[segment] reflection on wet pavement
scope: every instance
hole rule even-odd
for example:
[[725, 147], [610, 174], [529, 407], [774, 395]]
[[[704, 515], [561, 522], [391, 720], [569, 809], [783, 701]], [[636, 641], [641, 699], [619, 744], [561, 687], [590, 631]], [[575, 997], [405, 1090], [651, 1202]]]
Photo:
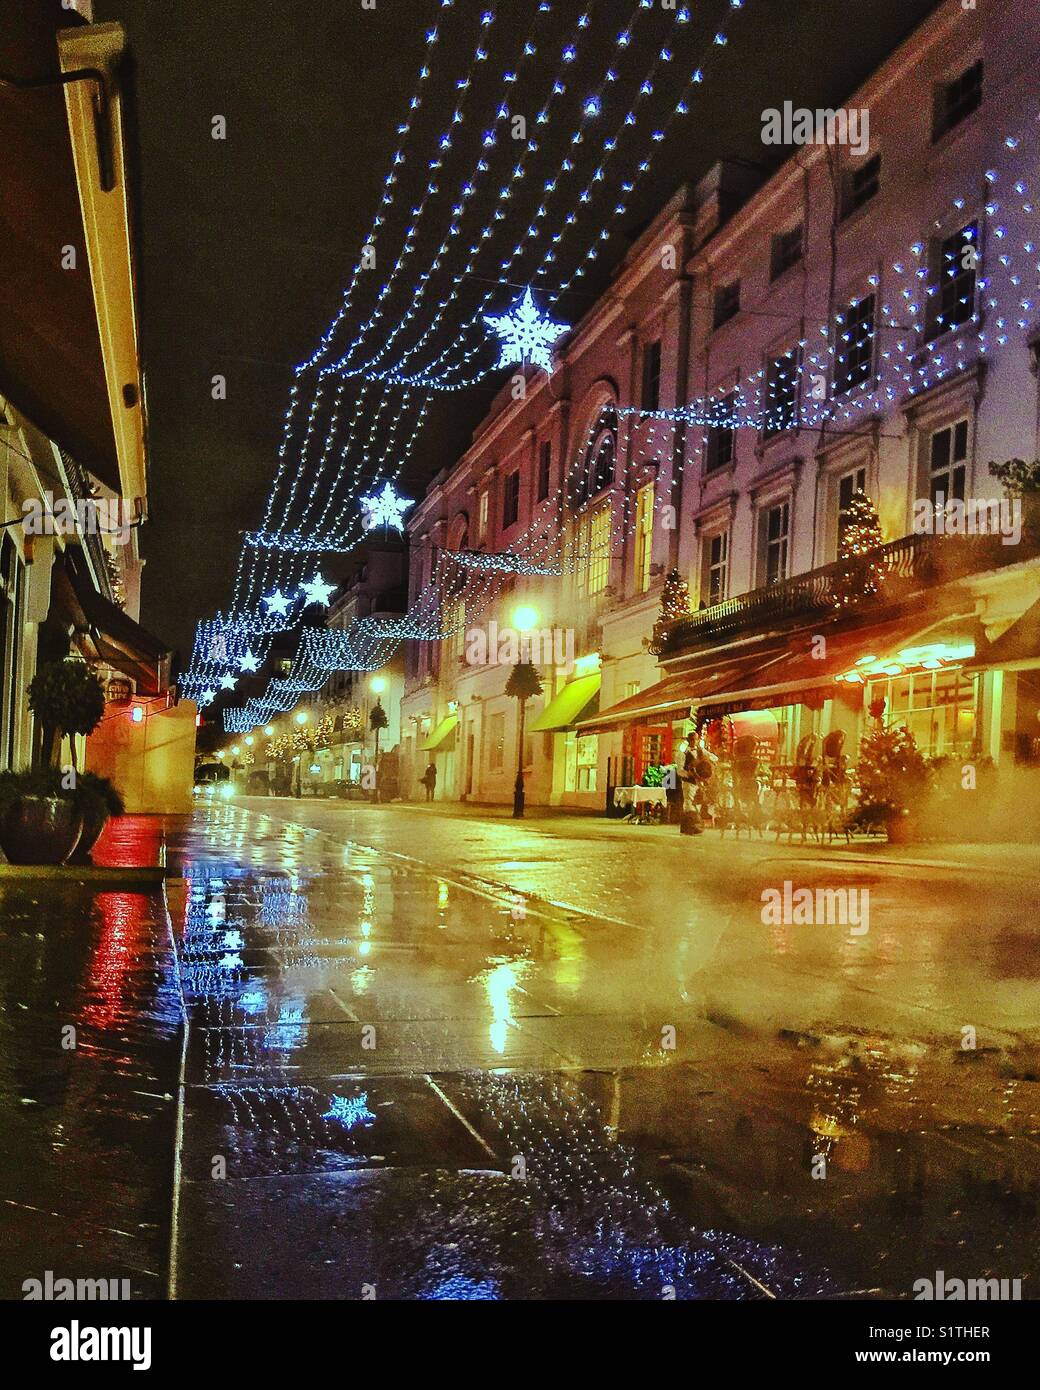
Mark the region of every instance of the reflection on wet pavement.
[[1005, 1052], [966, 1054], [878, 1035], [798, 1032], [767, 1036], [706, 1015], [687, 988], [682, 944], [652, 960], [638, 935], [620, 924], [527, 902], [516, 891], [472, 889], [413, 862], [233, 808], [216, 808], [169, 852], [184, 881], [169, 892], [190, 1029], [175, 1288], [180, 1297], [633, 1298], [908, 1297], [913, 1281], [938, 1269], [974, 1276], [1027, 1277], [1033, 1263], [1040, 1160], [1035, 1080]]

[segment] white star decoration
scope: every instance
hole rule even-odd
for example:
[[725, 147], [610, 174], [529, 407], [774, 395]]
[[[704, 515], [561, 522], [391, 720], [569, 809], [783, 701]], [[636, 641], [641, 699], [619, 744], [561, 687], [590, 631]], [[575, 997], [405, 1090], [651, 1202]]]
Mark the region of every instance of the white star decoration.
[[365, 527], [370, 530], [379, 525], [392, 526], [400, 532], [403, 531], [403, 512], [413, 504], [411, 499], [400, 497], [396, 494], [391, 484], [386, 482], [381, 493], [360, 499], [365, 513]]
[[508, 313], [498, 316], [484, 316], [486, 322], [500, 338], [500, 355], [498, 367], [530, 362], [552, 374], [552, 346], [562, 334], [568, 330], [568, 325], [557, 323], [539, 311], [529, 287], [520, 300], [516, 301]]
[[211, 688], [204, 690], [199, 698], [199, 704], [205, 706], [212, 703], [216, 696], [216, 692]]
[[310, 581], [300, 586], [308, 604], [317, 604], [327, 607], [331, 596], [335, 591], [336, 585], [328, 584], [319, 573]]
[[251, 651], [247, 651], [247, 653], [240, 658], [239, 663], [240, 670], [247, 672], [256, 672], [258, 668], [258, 659], [253, 655]]
[[268, 607], [268, 611], [269, 615], [285, 615], [288, 610], [288, 599], [282, 594], [280, 590], [275, 590], [272, 594], [265, 596], [263, 601]]
[[237, 683], [236, 679], [231, 673], [227, 673], [220, 678], [220, 684], [223, 689], [233, 690]]

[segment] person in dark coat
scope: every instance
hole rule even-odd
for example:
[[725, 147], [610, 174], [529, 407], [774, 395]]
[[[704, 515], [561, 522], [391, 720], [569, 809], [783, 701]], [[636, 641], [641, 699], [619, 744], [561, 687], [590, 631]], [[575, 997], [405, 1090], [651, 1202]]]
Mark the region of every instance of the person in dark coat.
[[435, 764], [432, 760], [428, 765], [421, 780], [426, 789], [426, 799], [429, 803], [434, 800], [434, 796], [437, 777], [437, 769]]

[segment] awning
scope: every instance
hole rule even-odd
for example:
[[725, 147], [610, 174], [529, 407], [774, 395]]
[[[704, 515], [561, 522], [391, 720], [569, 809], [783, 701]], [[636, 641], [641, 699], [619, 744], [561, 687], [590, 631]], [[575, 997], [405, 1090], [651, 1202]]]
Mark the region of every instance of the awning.
[[965, 669], [977, 671], [998, 668], [1013, 670], [1034, 669], [1040, 666], [1040, 600], [1025, 611], [1023, 615], [993, 641], [980, 641], [974, 658], [965, 664]]
[[[0, 368], [0, 391], [16, 408], [116, 493], [121, 492], [115, 441], [63, 89], [58, 85], [22, 90], [0, 83], [0, 148], [3, 152], [3, 181], [0, 196]], [[60, 77], [57, 31], [82, 24], [81, 17], [57, 0], [0, 0], [0, 74], [24, 83]], [[75, 248], [76, 270], [63, 268], [62, 247]]]
[[157, 695], [166, 693], [170, 683], [171, 648], [144, 628], [94, 588], [82, 556], [76, 547], [69, 546], [54, 567], [52, 581], [52, 608], [67, 616], [73, 626], [73, 640], [85, 655], [103, 662], [133, 678], [140, 695]]
[[579, 716], [586, 712], [593, 700], [597, 699], [601, 683], [601, 672], [597, 671], [589, 675], [577, 677], [566, 684], [546, 705], [542, 712], [530, 726], [530, 732], [560, 731], [572, 728]]
[[450, 714], [443, 719], [433, 730], [420, 751], [431, 752], [438, 750], [453, 733], [459, 721], [458, 714]]

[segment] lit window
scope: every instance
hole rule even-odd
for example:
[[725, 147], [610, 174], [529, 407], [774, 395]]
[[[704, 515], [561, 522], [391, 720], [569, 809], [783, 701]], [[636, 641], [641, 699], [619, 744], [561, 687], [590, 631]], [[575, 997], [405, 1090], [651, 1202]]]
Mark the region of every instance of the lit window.
[[643, 593], [649, 589], [651, 574], [655, 489], [654, 483], [649, 483], [638, 490], [636, 501], [636, 539], [635, 578], [636, 592]]
[[489, 495], [486, 490], [480, 494], [479, 502], [478, 521], [478, 538], [483, 541], [486, 538], [489, 506]]

